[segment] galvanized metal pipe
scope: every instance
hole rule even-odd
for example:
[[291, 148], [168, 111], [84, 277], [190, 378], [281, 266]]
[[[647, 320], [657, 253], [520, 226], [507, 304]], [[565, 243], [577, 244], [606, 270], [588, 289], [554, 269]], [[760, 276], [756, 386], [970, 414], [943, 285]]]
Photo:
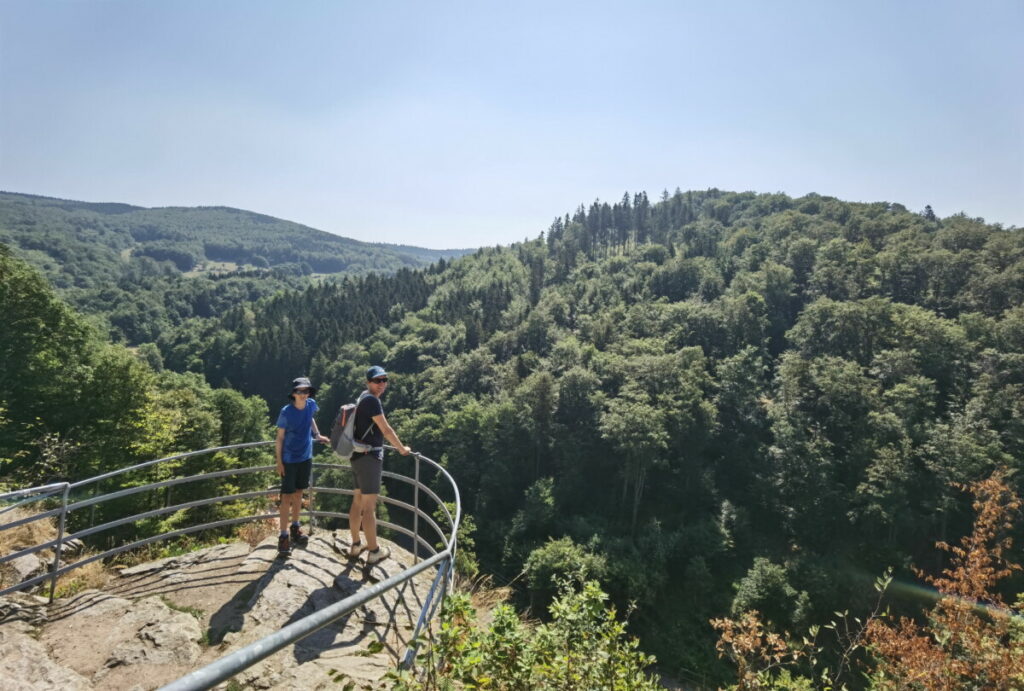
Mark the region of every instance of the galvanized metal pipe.
[[54, 598], [63, 543], [67, 513], [68, 499], [70, 485], [66, 483], [62, 496], [62, 510], [60, 516], [58, 535], [56, 545], [54, 548], [54, 560], [51, 568], [53, 575], [50, 586], [49, 601], [52, 605]]

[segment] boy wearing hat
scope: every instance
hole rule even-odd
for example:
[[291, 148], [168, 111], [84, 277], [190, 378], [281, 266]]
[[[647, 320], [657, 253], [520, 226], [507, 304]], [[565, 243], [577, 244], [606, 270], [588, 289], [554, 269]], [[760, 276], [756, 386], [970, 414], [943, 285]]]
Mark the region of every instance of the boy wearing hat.
[[291, 402], [282, 408], [277, 419], [276, 454], [277, 473], [282, 477], [281, 498], [279, 510], [280, 523], [279, 554], [286, 555], [290, 553], [292, 542], [303, 546], [309, 538], [301, 532], [299, 520], [302, 502], [302, 491], [309, 487], [313, 450], [313, 439], [322, 443], [330, 442], [328, 438], [320, 434], [314, 418], [318, 408], [316, 401], [311, 397], [317, 392], [307, 377], [299, 377], [292, 381], [290, 398]]
[[[349, 558], [357, 558], [363, 551], [367, 551], [366, 562], [371, 565], [378, 563], [389, 556], [389, 549], [378, 546], [375, 514], [377, 498], [380, 491], [383, 459], [383, 442], [386, 437], [401, 455], [411, 454], [411, 449], [403, 444], [386, 419], [380, 399], [388, 385], [388, 373], [381, 367], [376, 365], [366, 370], [367, 390], [359, 397], [354, 422], [354, 437], [364, 441], [373, 448], [368, 452], [354, 454], [350, 460], [355, 481], [355, 492], [349, 515], [352, 540], [349, 554]], [[365, 533], [366, 543], [360, 542], [360, 529]]]

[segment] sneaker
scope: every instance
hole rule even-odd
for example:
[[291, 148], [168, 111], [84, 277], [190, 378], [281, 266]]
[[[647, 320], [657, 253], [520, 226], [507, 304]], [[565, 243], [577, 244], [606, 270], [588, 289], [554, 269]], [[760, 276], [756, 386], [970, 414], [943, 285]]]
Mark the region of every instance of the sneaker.
[[292, 524], [289, 529], [291, 542], [300, 547], [305, 547], [308, 542], [308, 536], [302, 532], [300, 527]]
[[366, 550], [366, 546], [360, 542], [355, 542], [350, 546], [347, 554], [349, 559], [357, 559], [362, 552]]
[[290, 542], [288, 535], [282, 535], [279, 537], [278, 548], [279, 555], [286, 555], [290, 554], [291, 550]]
[[366, 562], [369, 566], [380, 562], [390, 556], [390, 549], [386, 546], [379, 546], [377, 550], [372, 550], [367, 552]]

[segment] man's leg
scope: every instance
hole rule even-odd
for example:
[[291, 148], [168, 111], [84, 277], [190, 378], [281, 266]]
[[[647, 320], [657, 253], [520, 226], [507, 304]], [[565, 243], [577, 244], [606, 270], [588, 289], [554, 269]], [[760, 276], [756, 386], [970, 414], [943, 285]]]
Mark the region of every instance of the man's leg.
[[361, 508], [362, 512], [362, 527], [367, 539], [367, 547], [371, 552], [378, 549], [377, 541], [376, 518], [375, 514], [377, 498], [378, 494], [366, 494], [362, 496]]
[[361, 514], [362, 508], [362, 495], [360, 490], [356, 489], [353, 498], [349, 514], [349, 518], [351, 537], [351, 544], [357, 544], [360, 540], [360, 532], [362, 525], [362, 518]]
[[363, 521], [364, 531], [367, 537], [367, 551], [366, 563], [371, 566], [382, 561], [390, 556], [390, 547], [378, 545], [377, 536], [376, 505], [378, 494], [366, 494], [363, 498]]

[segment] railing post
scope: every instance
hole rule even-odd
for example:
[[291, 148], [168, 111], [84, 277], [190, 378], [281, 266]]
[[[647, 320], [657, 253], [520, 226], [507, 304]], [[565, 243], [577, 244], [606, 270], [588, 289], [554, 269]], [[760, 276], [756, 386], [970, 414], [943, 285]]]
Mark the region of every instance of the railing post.
[[419, 536], [418, 532], [419, 506], [420, 466], [420, 456], [417, 452], [414, 457], [415, 468], [414, 475], [415, 482], [414, 487], [414, 522], [412, 548], [414, 560], [414, 564], [418, 563], [418, 540]]
[[52, 566], [52, 575], [50, 587], [49, 601], [52, 605], [54, 599], [56, 583], [58, 578], [57, 574], [59, 567], [65, 529], [70, 483], [65, 483], [62, 495], [62, 507], [60, 517], [57, 543], [54, 548], [54, 560]]
[[311, 466], [310, 474], [309, 505], [307, 511], [307, 523], [309, 530], [309, 535], [313, 535], [315, 526], [314, 509], [315, 511], [315, 498], [316, 494], [315, 489], [315, 467], [312, 463]]

